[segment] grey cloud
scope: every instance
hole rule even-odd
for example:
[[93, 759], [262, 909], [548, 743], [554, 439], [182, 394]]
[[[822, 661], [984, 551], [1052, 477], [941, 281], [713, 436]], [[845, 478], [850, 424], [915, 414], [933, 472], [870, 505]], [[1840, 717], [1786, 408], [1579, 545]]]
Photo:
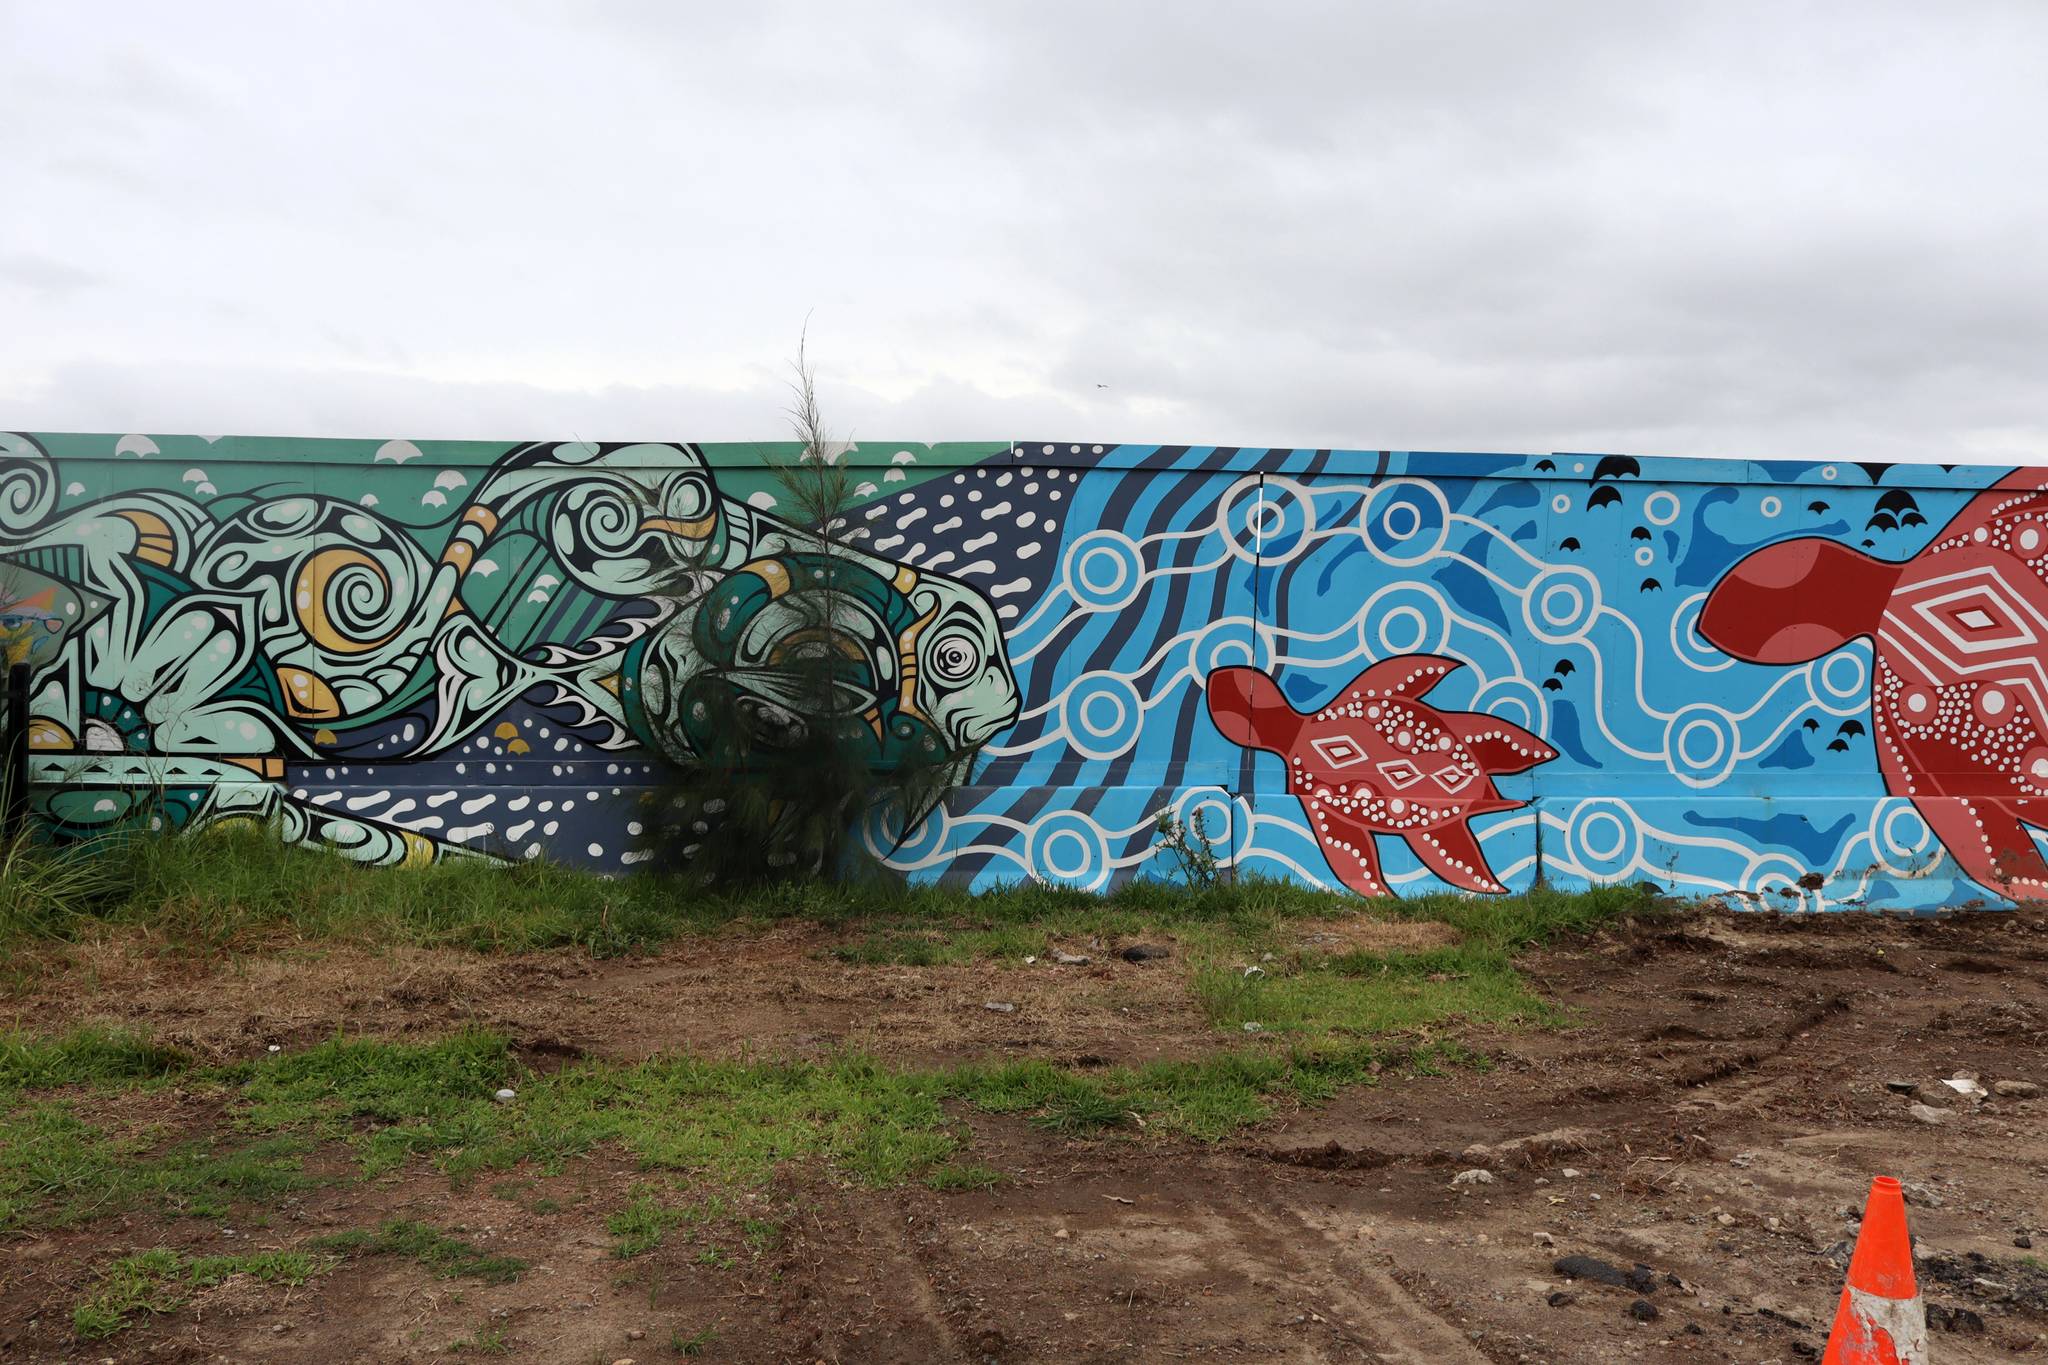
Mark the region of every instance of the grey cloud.
[[0, 426], [192, 428], [350, 434], [749, 437], [780, 434], [781, 367], [807, 314], [836, 424], [892, 439], [1043, 437], [1868, 458], [2048, 458], [2048, 255], [2038, 250], [2048, 206], [2047, 100], [2030, 62], [2048, 40], [2048, 9], [1990, 0], [1942, 10], [1891, 0], [1856, 6], [1853, 24], [1829, 6], [1581, 4], [1035, 4], [680, 7], [637, 0], [593, 5], [275, 7], [18, 9], [0, 14], [30, 117], [0, 138], [11, 209], [0, 225], [0, 285], [14, 295], [0, 341]]

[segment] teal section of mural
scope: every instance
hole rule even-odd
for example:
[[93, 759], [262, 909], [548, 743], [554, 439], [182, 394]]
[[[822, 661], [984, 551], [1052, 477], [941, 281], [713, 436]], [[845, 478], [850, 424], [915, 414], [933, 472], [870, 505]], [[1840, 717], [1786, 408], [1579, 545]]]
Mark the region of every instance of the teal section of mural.
[[1964, 467], [1011, 442], [927, 446], [864, 442], [833, 453], [854, 475], [853, 558], [831, 566], [777, 504], [783, 444], [347, 441], [16, 433], [0, 437], [0, 626], [33, 667], [32, 776], [37, 807], [58, 834], [77, 838], [141, 816], [190, 830], [248, 820], [373, 861], [559, 856], [621, 871], [639, 857], [635, 798], [654, 780], [656, 736], [690, 738], [707, 685], [774, 715], [771, 660], [797, 627], [803, 595], [830, 586], [859, 613], [845, 681], [876, 736], [872, 762], [981, 760], [956, 795], [910, 830], [870, 829], [869, 842], [908, 875], [984, 886], [1029, 877], [1096, 888], [1165, 872], [1153, 849], [1156, 811], [1204, 812], [1228, 868], [1376, 894], [1643, 880], [1752, 907], [1927, 909], [2048, 897], [2048, 869], [2031, 833], [2048, 795], [2048, 473]]

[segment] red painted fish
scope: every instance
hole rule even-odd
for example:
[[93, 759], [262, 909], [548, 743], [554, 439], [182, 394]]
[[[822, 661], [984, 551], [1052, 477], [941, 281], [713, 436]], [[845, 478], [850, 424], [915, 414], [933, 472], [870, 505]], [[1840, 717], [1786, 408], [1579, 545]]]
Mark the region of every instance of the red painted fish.
[[1518, 808], [1526, 803], [1501, 797], [1492, 780], [1494, 774], [1520, 772], [1557, 757], [1556, 752], [1523, 728], [1486, 714], [1431, 709], [1419, 699], [1461, 664], [1450, 658], [1415, 653], [1375, 663], [1313, 715], [1294, 710], [1270, 675], [1247, 666], [1218, 669], [1206, 679], [1208, 712], [1223, 735], [1240, 746], [1276, 753], [1288, 763], [1288, 790], [1300, 799], [1331, 869], [1343, 883], [1364, 896], [1390, 895], [1380, 875], [1376, 836], [1400, 836], [1431, 871], [1450, 884], [1473, 892], [1500, 893], [1508, 890], [1493, 874], [1468, 823], [1475, 816]]
[[2048, 827], [2048, 470], [2020, 470], [1971, 500], [1923, 551], [1907, 561], [1883, 561], [1827, 539], [1803, 538], [1764, 547], [1739, 560], [1716, 584], [1700, 614], [1699, 634], [1726, 653], [1760, 664], [1797, 664], [1818, 658], [1861, 636], [1874, 639], [1871, 709], [1876, 747], [1888, 792], [1908, 798], [1967, 876], [2015, 900], [2048, 900], [2048, 868], [2025, 826]]

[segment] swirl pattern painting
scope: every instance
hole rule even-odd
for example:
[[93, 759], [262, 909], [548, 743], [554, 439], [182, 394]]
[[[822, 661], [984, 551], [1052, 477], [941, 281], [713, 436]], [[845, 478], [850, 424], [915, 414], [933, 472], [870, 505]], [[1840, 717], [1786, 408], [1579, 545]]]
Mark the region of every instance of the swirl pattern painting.
[[776, 446], [418, 443], [20, 434], [0, 437], [0, 622], [33, 666], [32, 776], [37, 810], [65, 838], [147, 816], [185, 829], [252, 820], [370, 861], [558, 857], [621, 871], [638, 858], [635, 797], [652, 783], [661, 736], [689, 736], [704, 686], [740, 687], [789, 630], [800, 594], [827, 586], [858, 605], [858, 686], [873, 723], [875, 764], [981, 755], [966, 783], [909, 831], [876, 820], [866, 839], [907, 875], [981, 886], [1032, 878], [1096, 889], [1166, 872], [1154, 849], [1156, 813], [1202, 814], [1225, 868], [1375, 894], [1641, 881], [1751, 907], [1927, 909], [2048, 897], [2048, 869], [2031, 833], [2048, 791], [2048, 476], [1967, 467], [1041, 443], [857, 446], [837, 456], [855, 474], [854, 559], [826, 562], [807, 529], [777, 515]]

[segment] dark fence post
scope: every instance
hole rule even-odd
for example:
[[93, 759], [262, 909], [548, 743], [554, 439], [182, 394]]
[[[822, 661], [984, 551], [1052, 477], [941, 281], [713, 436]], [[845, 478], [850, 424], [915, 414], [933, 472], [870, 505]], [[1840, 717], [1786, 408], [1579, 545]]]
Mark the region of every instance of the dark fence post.
[[24, 661], [10, 665], [7, 674], [6, 743], [6, 776], [4, 821], [6, 837], [13, 838], [24, 830], [28, 811], [30, 696], [31, 666]]

